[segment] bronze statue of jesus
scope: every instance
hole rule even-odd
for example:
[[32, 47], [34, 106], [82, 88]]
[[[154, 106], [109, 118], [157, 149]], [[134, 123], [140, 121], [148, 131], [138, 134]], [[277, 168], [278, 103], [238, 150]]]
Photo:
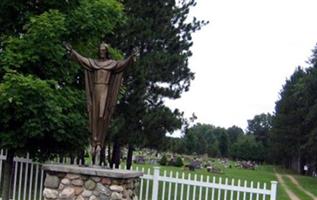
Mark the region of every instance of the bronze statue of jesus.
[[87, 102], [87, 107], [89, 119], [89, 131], [91, 132], [91, 136], [92, 153], [94, 157], [96, 153], [98, 154], [103, 146], [108, 127], [117, 101], [117, 96], [121, 85], [123, 72], [128, 65], [135, 61], [135, 53], [134, 53], [126, 59], [118, 61], [109, 58], [108, 45], [105, 43], [101, 43], [99, 50], [99, 59], [93, 59], [84, 57], [74, 50], [72, 48], [69, 44], [65, 44], [65, 47], [69, 52], [72, 58], [80, 64], [85, 70], [85, 86]]

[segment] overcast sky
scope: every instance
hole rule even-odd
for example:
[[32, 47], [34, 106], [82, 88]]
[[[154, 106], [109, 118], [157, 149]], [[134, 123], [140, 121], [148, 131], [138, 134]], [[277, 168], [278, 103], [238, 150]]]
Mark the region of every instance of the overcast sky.
[[196, 78], [191, 85], [190, 91], [182, 95], [181, 99], [166, 102], [171, 107], [185, 111], [185, 116], [189, 117], [193, 112], [198, 116], [197, 122], [206, 123], [228, 128], [233, 125], [246, 129], [248, 120], [261, 113], [273, 112], [275, 104], [279, 97], [279, 93], [285, 81], [294, 71], [297, 66], [307, 67], [306, 63], [317, 41], [317, 0], [196, 0], [197, 6], [191, 10], [191, 14], [199, 19], [210, 20], [209, 24], [193, 36], [194, 45], [192, 49], [193, 55], [189, 61], [189, 66], [194, 73]]

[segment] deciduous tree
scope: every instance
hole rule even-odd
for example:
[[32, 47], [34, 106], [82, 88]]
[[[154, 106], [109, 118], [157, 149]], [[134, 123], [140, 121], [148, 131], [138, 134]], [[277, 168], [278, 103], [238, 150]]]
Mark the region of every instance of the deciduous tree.
[[[55, 153], [66, 153], [83, 148], [88, 144], [88, 132], [86, 128], [86, 117], [85, 113], [83, 74], [80, 66], [70, 63], [65, 55], [65, 51], [62, 45], [63, 41], [68, 41], [82, 53], [91, 57], [96, 57], [96, 46], [104, 35], [113, 31], [116, 26], [123, 21], [123, 6], [115, 0], [98, 0], [94, 1], [86, 0], [62, 1], [5, 1], [0, 2], [0, 91], [0, 107], [1, 111], [0, 122], [0, 148], [7, 148], [9, 157], [21, 151], [29, 151], [33, 157], [47, 159]], [[12, 165], [12, 159], [8, 159], [9, 165], [6, 165], [4, 174], [10, 176], [10, 169]], [[9, 200], [8, 188], [3, 187], [2, 199]], [[4, 186], [10, 186], [9, 180], [5, 181]]]

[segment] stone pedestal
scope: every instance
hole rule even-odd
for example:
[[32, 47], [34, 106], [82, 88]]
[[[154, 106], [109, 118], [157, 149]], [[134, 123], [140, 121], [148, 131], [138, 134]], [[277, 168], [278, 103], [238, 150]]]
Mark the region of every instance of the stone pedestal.
[[140, 181], [139, 177], [143, 175], [141, 172], [129, 171], [125, 170], [109, 169], [84, 167], [72, 165], [46, 164], [48, 165], [43, 165], [46, 175], [43, 194], [45, 200], [138, 200], [137, 194]]

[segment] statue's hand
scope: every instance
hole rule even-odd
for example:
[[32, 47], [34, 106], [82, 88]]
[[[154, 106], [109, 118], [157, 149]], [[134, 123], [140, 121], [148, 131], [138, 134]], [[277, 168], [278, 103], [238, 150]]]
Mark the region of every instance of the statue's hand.
[[72, 50], [72, 47], [69, 43], [65, 42], [63, 42], [63, 44], [65, 48], [68, 52], [69, 54]]
[[138, 56], [139, 57], [140, 56], [140, 52], [139, 48], [134, 48], [132, 52], [132, 57], [134, 62], [136, 62]]

